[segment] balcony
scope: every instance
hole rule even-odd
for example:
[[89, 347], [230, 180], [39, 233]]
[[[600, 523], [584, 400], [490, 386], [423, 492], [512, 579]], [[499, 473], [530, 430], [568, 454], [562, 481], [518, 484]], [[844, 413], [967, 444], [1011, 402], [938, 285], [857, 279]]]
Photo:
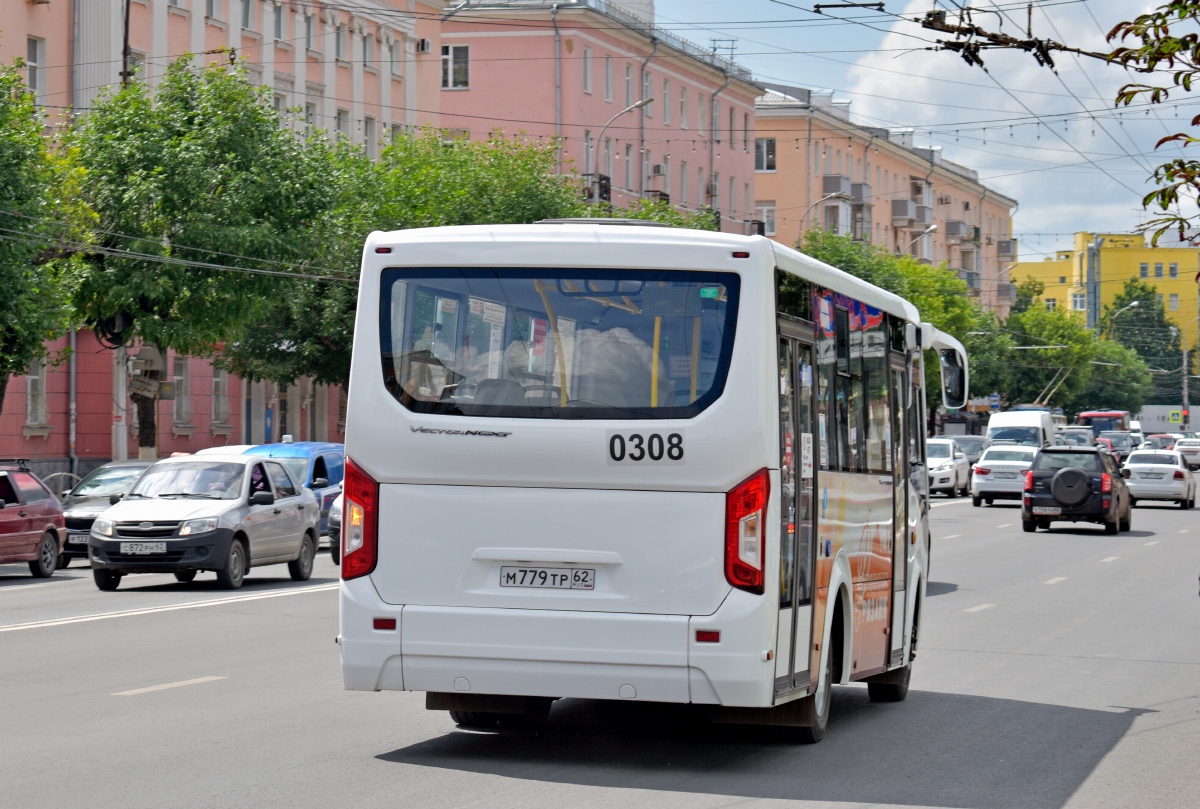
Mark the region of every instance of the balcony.
[[852, 184], [849, 177], [842, 175], [824, 175], [823, 180], [823, 196], [827, 196], [833, 195], [847, 199], [852, 199]]
[[872, 241], [872, 205], [859, 203], [851, 205], [852, 238], [856, 241]]
[[1002, 261], [1015, 261], [1017, 253], [1017, 240], [997, 240], [997, 248], [998, 258]]
[[912, 227], [917, 215], [916, 210], [916, 203], [908, 199], [897, 199], [891, 201], [892, 211], [892, 223], [893, 227], [902, 228], [908, 228]]
[[980, 243], [981, 237], [981, 230], [979, 227], [967, 226], [967, 233], [963, 240], [964, 243], [971, 243], [977, 245]]
[[1011, 303], [1015, 302], [1017, 298], [1017, 291], [1015, 283], [1001, 282], [997, 284], [997, 298], [999, 301]]
[[851, 201], [856, 204], [865, 204], [870, 205], [870, 200], [872, 195], [871, 186], [867, 183], [852, 183], [851, 188]]
[[968, 294], [974, 297], [979, 296], [981, 289], [981, 273], [974, 271], [960, 268], [957, 272], [959, 278], [967, 283], [968, 289]]
[[928, 228], [932, 223], [932, 207], [923, 205], [916, 205], [916, 214], [913, 225], [914, 228]]
[[947, 245], [958, 245], [969, 238], [971, 228], [964, 222], [960, 220], [948, 220], [945, 224], [945, 240]]

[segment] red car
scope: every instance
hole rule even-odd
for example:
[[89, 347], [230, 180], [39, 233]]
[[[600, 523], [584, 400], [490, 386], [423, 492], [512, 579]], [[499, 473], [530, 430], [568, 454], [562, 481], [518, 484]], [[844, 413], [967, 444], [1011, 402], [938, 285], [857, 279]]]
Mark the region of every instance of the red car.
[[27, 561], [34, 577], [43, 578], [51, 576], [57, 567], [65, 539], [65, 522], [60, 502], [29, 469], [23, 460], [11, 461], [0, 461], [0, 564]]

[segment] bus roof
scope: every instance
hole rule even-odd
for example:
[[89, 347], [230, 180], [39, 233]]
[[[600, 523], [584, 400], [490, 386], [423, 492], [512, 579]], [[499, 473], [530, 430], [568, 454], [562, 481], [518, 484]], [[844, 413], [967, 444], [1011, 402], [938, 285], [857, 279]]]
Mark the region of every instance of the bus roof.
[[[901, 297], [809, 256], [760, 236], [750, 236], [680, 228], [565, 221], [527, 225], [477, 225], [411, 229], [385, 232], [375, 231], [367, 237], [364, 251], [370, 254], [376, 247], [445, 241], [444, 263], [479, 264], [478, 246], [486, 244], [518, 243], [524, 241], [549, 242], [556, 250], [567, 244], [583, 245], [618, 244], [656, 246], [674, 245], [703, 249], [746, 250], [753, 256], [769, 248], [772, 252], [772, 262], [776, 267], [914, 323], [920, 323], [920, 316], [915, 306]], [[549, 251], [541, 261], [535, 253], [529, 262], [535, 265], [555, 254]], [[575, 266], [591, 266], [590, 261], [582, 261]]]

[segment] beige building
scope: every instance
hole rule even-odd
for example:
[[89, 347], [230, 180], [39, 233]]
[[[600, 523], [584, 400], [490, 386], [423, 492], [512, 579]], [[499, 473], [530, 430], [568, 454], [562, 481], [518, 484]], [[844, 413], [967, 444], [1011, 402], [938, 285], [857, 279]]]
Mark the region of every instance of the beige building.
[[889, 130], [859, 125], [851, 121], [848, 102], [834, 100], [831, 93], [768, 84], [768, 92], [757, 100], [755, 145], [756, 219], [763, 222], [767, 236], [793, 246], [809, 228], [822, 227], [898, 252], [907, 252], [932, 265], [944, 262], [957, 271], [983, 306], [1006, 314], [1016, 295], [1007, 270], [1016, 257], [1011, 218], [1017, 202], [982, 184], [975, 171], [942, 158], [939, 148], [915, 148], [911, 130]]

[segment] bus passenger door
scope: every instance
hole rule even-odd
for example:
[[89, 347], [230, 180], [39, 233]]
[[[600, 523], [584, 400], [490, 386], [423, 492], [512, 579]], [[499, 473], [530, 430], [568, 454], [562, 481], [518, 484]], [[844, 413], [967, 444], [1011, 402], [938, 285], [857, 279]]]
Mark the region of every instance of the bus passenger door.
[[908, 527], [907, 513], [909, 498], [908, 456], [904, 431], [904, 411], [909, 389], [906, 378], [904, 358], [893, 356], [890, 367], [892, 407], [890, 415], [892, 440], [891, 445], [894, 493], [893, 525], [894, 529], [892, 565], [893, 590], [890, 631], [890, 654], [886, 665], [894, 666], [902, 661], [903, 653], [907, 603], [906, 592], [908, 551], [907, 547]]
[[812, 597], [814, 584], [813, 507], [816, 441], [814, 433], [813, 396], [814, 373], [811, 342], [782, 338], [779, 347], [780, 393], [780, 490], [781, 500], [780, 553], [780, 592], [776, 653], [776, 693], [784, 693], [809, 686], [809, 651], [812, 628]]

